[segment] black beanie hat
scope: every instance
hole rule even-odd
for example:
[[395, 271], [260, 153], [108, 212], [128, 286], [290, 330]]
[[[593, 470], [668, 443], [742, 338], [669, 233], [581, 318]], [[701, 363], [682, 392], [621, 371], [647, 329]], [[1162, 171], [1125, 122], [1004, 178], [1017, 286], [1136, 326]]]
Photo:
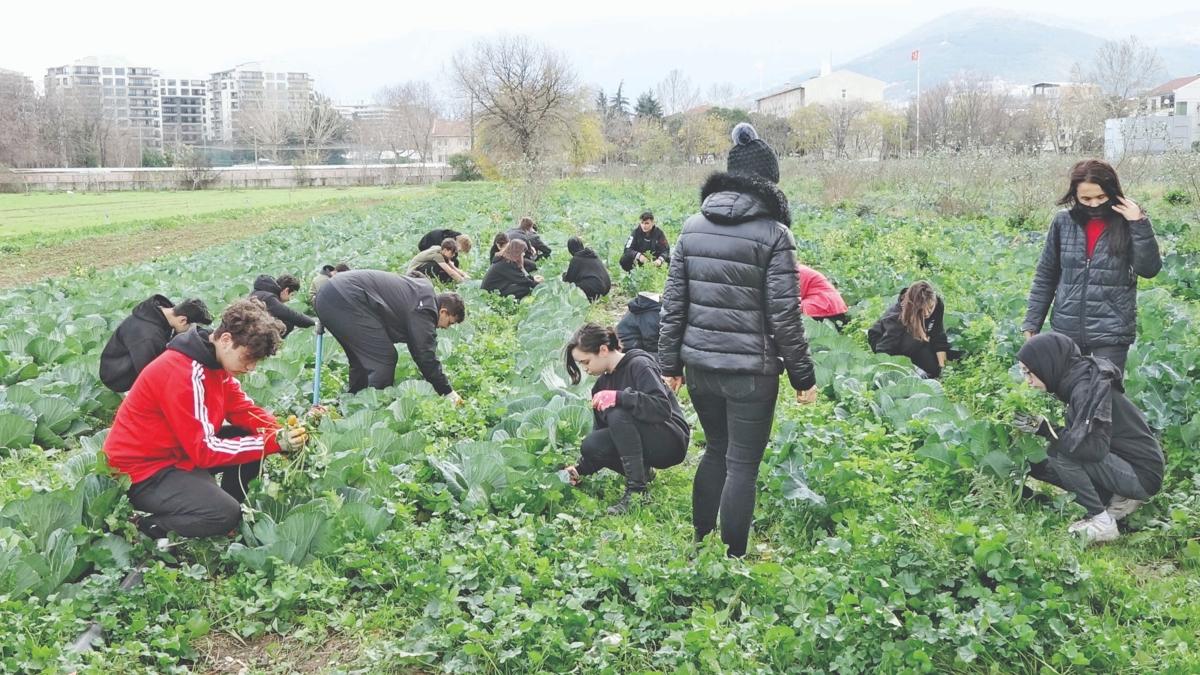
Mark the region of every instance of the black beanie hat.
[[778, 160], [773, 150], [759, 136], [751, 124], [743, 122], [736, 125], [732, 131], [734, 145], [728, 153], [727, 166], [728, 173], [747, 175], [767, 180], [772, 183], [777, 184], [780, 178]]

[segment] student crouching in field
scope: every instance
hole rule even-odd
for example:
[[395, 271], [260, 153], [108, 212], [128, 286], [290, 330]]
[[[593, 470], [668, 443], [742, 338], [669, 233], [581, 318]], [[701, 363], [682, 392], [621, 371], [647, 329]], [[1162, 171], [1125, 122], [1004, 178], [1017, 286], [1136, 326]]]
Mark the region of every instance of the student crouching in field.
[[1081, 355], [1080, 348], [1069, 338], [1057, 332], [1033, 336], [1017, 353], [1026, 382], [1034, 388], [1048, 392], [1066, 404], [1066, 428], [1055, 430], [1043, 418], [1026, 425], [1026, 429], [1048, 438], [1047, 459], [1032, 466], [1029, 475], [1073, 493], [1077, 503], [1085, 509], [1087, 516], [1069, 526], [1069, 531], [1083, 535], [1089, 543], [1111, 541], [1119, 537], [1118, 522], [1161, 489], [1165, 460], [1162, 450], [1143, 415], [1124, 394], [1121, 371], [1107, 359]]
[[285, 274], [273, 279], [268, 275], [259, 275], [254, 282], [254, 289], [249, 297], [262, 301], [270, 314], [284, 325], [283, 337], [286, 338], [295, 328], [307, 328], [315, 325], [315, 319], [300, 312], [293, 310], [286, 305], [300, 289], [299, 281], [293, 275]]
[[654, 216], [652, 212], [647, 211], [642, 213], [638, 225], [632, 230], [619, 263], [626, 272], [632, 271], [634, 266], [649, 263], [659, 266], [670, 263], [670, 247], [665, 234], [662, 229], [656, 226]]
[[538, 233], [538, 229], [534, 221], [528, 217], [522, 217], [519, 222], [518, 227], [509, 230], [505, 233], [509, 241], [520, 240], [526, 244], [526, 256], [532, 259], [541, 258], [548, 258], [552, 252], [551, 248], [543, 242]]
[[314, 307], [315, 299], [317, 293], [323, 285], [338, 273], [349, 271], [350, 267], [345, 262], [334, 265], [323, 265], [321, 270], [313, 279], [310, 285], [308, 300], [309, 308]]
[[336, 275], [317, 295], [316, 312], [322, 324], [343, 348], [349, 362], [349, 393], [355, 393], [367, 387], [385, 389], [394, 383], [398, 354], [394, 345], [403, 341], [424, 379], [430, 383], [438, 394], [446, 396], [458, 405], [462, 400], [449, 383], [436, 354], [436, 329], [445, 329], [465, 320], [466, 309], [457, 293], [436, 293], [430, 281], [376, 270], [358, 270]]
[[685, 384], [706, 436], [706, 448], [693, 485], [693, 521], [697, 542], [714, 530], [719, 514], [722, 539], [730, 556], [744, 556], [754, 509], [758, 471], [770, 435], [778, 394], [780, 373], [786, 372], [801, 404], [812, 403], [818, 394], [800, 309], [790, 212], [786, 196], [778, 189], [779, 165], [773, 150], [759, 138], [753, 127], [743, 122], [733, 129], [734, 146], [728, 156], [728, 173], [714, 173], [702, 187], [700, 213], [686, 220], [672, 256], [666, 288], [663, 293], [658, 359], [672, 391]]
[[641, 292], [627, 303], [627, 312], [618, 323], [616, 330], [622, 347], [626, 351], [633, 349], [640, 349], [656, 356], [658, 351], [660, 325], [661, 297], [659, 293]]
[[173, 336], [185, 332], [195, 325], [211, 325], [212, 318], [204, 302], [198, 299], [187, 299], [176, 305], [163, 295], [155, 295], [136, 306], [131, 315], [122, 321], [103, 349], [100, 359], [99, 377], [106, 387], [118, 393], [129, 392], [139, 374], [164, 351]]
[[868, 331], [868, 342], [874, 352], [908, 357], [919, 370], [921, 375], [933, 378], [939, 378], [948, 360], [957, 359], [961, 353], [951, 350], [944, 326], [944, 302], [928, 281], [918, 281], [900, 293], [898, 300]]
[[524, 269], [526, 246], [524, 240], [513, 239], [508, 242], [492, 264], [482, 280], [481, 290], [498, 293], [503, 296], [515, 298], [519, 300], [529, 295], [535, 287], [544, 280], [540, 275], [531, 275]]
[[1117, 174], [1111, 165], [1100, 160], [1086, 160], [1075, 164], [1070, 173], [1068, 190], [1058, 203], [1069, 208], [1059, 212], [1052, 222], [1034, 277], [1022, 330], [1028, 339], [1039, 332], [1052, 305], [1051, 329], [1072, 338], [1084, 353], [1107, 358], [1124, 371], [1129, 348], [1136, 338], [1137, 279], [1155, 277], [1162, 267], [1159, 248], [1150, 220], [1140, 206], [1124, 196]]
[[801, 307], [804, 314], [816, 320], [829, 322], [840, 332], [849, 321], [847, 305], [838, 291], [821, 272], [802, 264], [797, 264], [797, 270]]
[[[281, 343], [282, 325], [269, 314], [261, 301], [249, 299], [234, 302], [223, 314], [216, 330], [193, 328], [171, 340], [165, 352], [143, 371], [120, 407], [103, 447], [110, 467], [130, 477], [129, 499], [135, 509], [151, 514], [137, 523], [141, 532], [158, 539], [173, 531], [184, 537], [205, 537], [227, 534], [239, 524], [246, 486], [259, 474], [261, 462], [267, 455], [301, 449], [308, 440], [303, 426], [284, 431], [273, 416], [251, 401], [235, 378], [253, 370], [259, 361], [275, 353]], [[214, 482], [213, 474], [222, 474], [220, 487]]]
[[406, 274], [418, 273], [429, 279], [437, 279], [445, 283], [451, 283], [463, 281], [470, 277], [458, 267], [456, 261], [460, 249], [457, 241], [452, 238], [445, 238], [439, 245], [431, 246], [412, 258], [406, 265]]
[[632, 507], [634, 498], [644, 499], [654, 470], [679, 465], [686, 455], [690, 432], [674, 393], [666, 386], [654, 358], [640, 349], [622, 350], [614, 330], [590, 322], [579, 329], [564, 350], [566, 367], [572, 383], [577, 384], [581, 378], [580, 367], [597, 380], [592, 389], [593, 429], [582, 442], [579, 461], [565, 469], [573, 484], [578, 484], [581, 478], [607, 468], [625, 476], [625, 490], [622, 498], [607, 511], [614, 515], [624, 514]]
[[581, 239], [574, 236], [568, 239], [567, 246], [568, 251], [572, 257], [567, 269], [561, 277], [564, 282], [575, 284], [579, 289], [583, 291], [590, 302], [594, 302], [609, 293], [611, 289], [611, 279], [603, 262], [591, 248], [585, 247]]

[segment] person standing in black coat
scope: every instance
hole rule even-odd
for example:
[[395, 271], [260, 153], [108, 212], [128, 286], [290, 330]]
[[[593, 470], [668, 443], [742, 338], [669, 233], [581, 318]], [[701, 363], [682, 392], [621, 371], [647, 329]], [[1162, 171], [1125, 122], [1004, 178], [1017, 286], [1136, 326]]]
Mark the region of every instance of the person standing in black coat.
[[584, 292], [590, 302], [594, 302], [609, 293], [611, 289], [611, 280], [608, 272], [604, 264], [592, 249], [585, 247], [581, 239], [577, 237], [570, 237], [567, 243], [568, 251], [572, 257], [567, 269], [561, 277], [564, 282], [573, 283]]
[[529, 276], [524, 267], [525, 242], [519, 239], [510, 240], [496, 258], [482, 280], [481, 290], [498, 293], [503, 296], [515, 298], [519, 300], [529, 295], [544, 279], [539, 275]]
[[315, 325], [315, 319], [285, 306], [300, 289], [299, 279], [289, 274], [285, 274], [273, 279], [268, 275], [259, 275], [254, 282], [254, 289], [249, 297], [262, 301], [271, 315], [284, 324], [285, 328], [282, 336], [286, 338], [294, 329], [311, 327]]
[[659, 293], [641, 292], [627, 303], [627, 312], [618, 323], [616, 331], [623, 350], [640, 349], [657, 356], [659, 342], [661, 301]]
[[532, 259], [541, 257], [548, 258], [552, 252], [551, 248], [544, 243], [538, 233], [537, 226], [530, 217], [522, 217], [517, 228], [513, 228], [507, 231], [506, 235], [509, 241], [520, 240], [527, 245], [526, 256]]
[[437, 357], [435, 329], [444, 329], [463, 321], [466, 313], [462, 299], [455, 293], [435, 293], [431, 281], [375, 270], [357, 270], [336, 275], [318, 292], [315, 309], [322, 324], [342, 346], [350, 365], [349, 393], [355, 393], [369, 386], [378, 389], [387, 388], [394, 383], [398, 355], [394, 345], [403, 342], [424, 378], [439, 395], [449, 396], [457, 405], [462, 400], [449, 383]]
[[634, 228], [626, 244], [620, 263], [621, 267], [627, 272], [631, 271], [635, 265], [640, 265], [652, 262], [656, 267], [670, 263], [670, 247], [665, 234], [655, 223], [653, 212], [647, 211], [641, 214], [639, 225]]
[[722, 539], [731, 556], [744, 556], [754, 509], [757, 474], [770, 434], [778, 392], [778, 377], [785, 370], [801, 404], [814, 402], [818, 391], [801, 316], [790, 212], [786, 198], [778, 188], [779, 168], [775, 154], [750, 125], [742, 122], [733, 129], [734, 146], [728, 156], [728, 173], [714, 173], [701, 188], [701, 212], [686, 220], [672, 257], [662, 303], [658, 359], [669, 386], [675, 391], [685, 382], [708, 443], [693, 485], [693, 523], [698, 541], [714, 529], [719, 513]]
[[573, 384], [578, 384], [581, 378], [580, 368], [598, 379], [592, 389], [593, 429], [582, 441], [579, 461], [565, 469], [572, 483], [577, 485], [581, 478], [607, 468], [625, 476], [625, 491], [619, 502], [608, 508], [608, 514], [617, 515], [628, 513], [635, 495], [645, 495], [654, 470], [679, 465], [685, 458], [690, 436], [690, 430], [675, 395], [665, 384], [654, 358], [642, 350], [621, 350], [614, 330], [589, 322], [576, 332], [564, 350], [567, 371]]
[[1084, 160], [1071, 169], [1069, 188], [1058, 203], [1069, 208], [1058, 213], [1052, 222], [1034, 277], [1022, 329], [1027, 339], [1039, 332], [1052, 305], [1051, 330], [1072, 337], [1083, 353], [1107, 358], [1124, 371], [1129, 348], [1136, 338], [1137, 279], [1155, 277], [1163, 265], [1151, 222], [1141, 207], [1124, 196], [1118, 177], [1112, 166], [1102, 160]]
[[1047, 460], [1031, 465], [1030, 475], [1070, 492], [1086, 512], [1085, 518], [1072, 524], [1067, 531], [1081, 534], [1090, 543], [1110, 541], [1119, 537], [1118, 522], [1161, 489], [1165, 460], [1161, 447], [1143, 415], [1124, 394], [1122, 372], [1108, 359], [1082, 355], [1077, 345], [1067, 336], [1054, 332], [1031, 337], [1017, 354], [1026, 382], [1034, 388], [1051, 393], [1066, 405], [1066, 428], [1054, 429], [1045, 418], [1019, 420], [1017, 427], [1048, 438]]
[[123, 393], [131, 389], [137, 377], [146, 366], [166, 350], [166, 346], [173, 336], [185, 332], [195, 325], [210, 325], [213, 319], [204, 302], [198, 299], [188, 299], [176, 304], [163, 295], [154, 295], [136, 306], [130, 316], [124, 319], [106, 344], [100, 356], [99, 376], [103, 384], [114, 392]]
[[937, 379], [948, 361], [957, 358], [960, 354], [951, 350], [944, 326], [944, 302], [929, 282], [920, 280], [901, 292], [898, 299], [868, 331], [868, 342], [873, 352], [909, 357], [922, 375]]

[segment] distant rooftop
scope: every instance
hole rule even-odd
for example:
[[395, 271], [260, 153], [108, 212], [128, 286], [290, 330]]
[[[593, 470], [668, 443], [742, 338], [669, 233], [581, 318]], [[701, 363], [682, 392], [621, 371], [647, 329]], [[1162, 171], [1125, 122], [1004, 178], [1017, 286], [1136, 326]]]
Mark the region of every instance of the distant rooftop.
[[1153, 89], [1146, 94], [1151, 97], [1170, 94], [1200, 79], [1200, 74], [1177, 78], [1169, 81]]

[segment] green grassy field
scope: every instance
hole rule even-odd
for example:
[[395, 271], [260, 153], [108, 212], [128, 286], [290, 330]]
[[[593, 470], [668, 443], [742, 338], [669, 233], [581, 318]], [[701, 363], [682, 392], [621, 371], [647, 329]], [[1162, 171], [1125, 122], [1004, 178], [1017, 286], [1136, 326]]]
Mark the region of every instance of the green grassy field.
[[138, 192], [0, 194], [0, 238], [31, 234], [47, 234], [88, 228], [119, 225], [162, 218], [191, 217], [228, 210], [300, 205], [335, 199], [376, 199], [397, 193], [396, 188], [378, 187], [358, 187], [354, 188], [328, 188]]

